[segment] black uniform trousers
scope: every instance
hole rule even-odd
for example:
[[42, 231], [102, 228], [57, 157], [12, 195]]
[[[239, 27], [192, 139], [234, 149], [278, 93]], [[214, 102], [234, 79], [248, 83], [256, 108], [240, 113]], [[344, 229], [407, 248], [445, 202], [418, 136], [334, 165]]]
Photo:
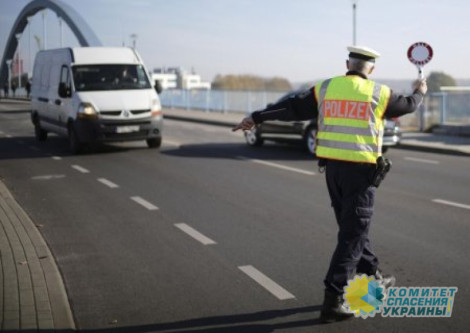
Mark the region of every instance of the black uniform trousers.
[[374, 275], [378, 266], [378, 260], [371, 247], [368, 234], [373, 211], [375, 192], [376, 188], [370, 185], [371, 176], [375, 168], [375, 164], [334, 161], [328, 160], [326, 167], [326, 180], [331, 202], [339, 228], [337, 245], [331, 260], [329, 269], [324, 282], [327, 290], [337, 294], [342, 294], [347, 283], [356, 274]]

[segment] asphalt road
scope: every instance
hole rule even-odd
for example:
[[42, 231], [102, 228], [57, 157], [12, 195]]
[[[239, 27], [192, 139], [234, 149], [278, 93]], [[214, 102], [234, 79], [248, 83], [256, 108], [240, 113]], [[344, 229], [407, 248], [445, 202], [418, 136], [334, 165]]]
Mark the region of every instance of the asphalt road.
[[69, 155], [66, 139], [51, 135], [44, 144], [35, 141], [26, 102], [1, 102], [0, 107], [0, 177], [40, 229], [54, 255], [64, 278], [77, 326], [82, 330], [187, 332], [465, 332], [470, 324], [470, 267], [469, 263], [470, 183], [470, 158], [391, 149], [388, 155], [393, 161], [393, 170], [378, 192], [371, 239], [384, 271], [396, 275], [398, 286], [458, 286], [452, 318], [368, 318], [321, 326], [318, 319], [323, 296], [323, 280], [335, 243], [337, 229], [329, 202], [323, 175], [318, 173], [315, 162], [301, 147], [270, 143], [258, 149], [246, 146], [240, 133], [232, 134], [228, 128], [166, 120], [163, 144], [160, 150], [147, 149], [144, 142], [107, 145], [84, 155]]

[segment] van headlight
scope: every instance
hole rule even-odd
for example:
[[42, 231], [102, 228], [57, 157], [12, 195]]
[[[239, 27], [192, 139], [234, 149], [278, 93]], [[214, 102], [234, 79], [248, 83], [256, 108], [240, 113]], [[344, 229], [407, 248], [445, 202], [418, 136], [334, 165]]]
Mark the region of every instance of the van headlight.
[[152, 99], [151, 104], [151, 116], [154, 117], [161, 116], [163, 113], [161, 109], [161, 105], [158, 99]]
[[96, 119], [98, 116], [96, 111], [92, 104], [88, 103], [82, 103], [79, 105], [78, 112], [78, 118], [87, 119]]

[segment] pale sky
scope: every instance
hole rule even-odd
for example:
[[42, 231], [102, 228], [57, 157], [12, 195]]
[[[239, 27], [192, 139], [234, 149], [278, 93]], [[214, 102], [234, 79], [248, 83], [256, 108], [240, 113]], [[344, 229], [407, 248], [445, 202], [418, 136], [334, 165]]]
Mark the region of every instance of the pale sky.
[[[266, 77], [281, 76], [295, 83], [315, 80], [345, 73], [346, 47], [352, 44], [352, 0], [61, 0], [74, 8], [85, 20], [105, 46], [131, 45], [130, 35], [134, 33], [138, 35], [136, 46], [150, 71], [155, 67], [181, 66], [188, 69], [192, 68], [206, 80], [211, 81], [216, 74], [252, 74]], [[435, 71], [442, 71], [458, 79], [470, 78], [468, 62], [470, 58], [470, 0], [359, 0], [357, 7], [357, 44], [373, 48], [383, 55], [377, 61], [373, 78], [400, 79], [412, 79], [417, 77], [417, 70], [406, 57], [407, 48], [415, 42], [423, 41], [428, 43], [434, 48], [434, 58], [424, 69], [425, 74]], [[15, 20], [29, 0], [0, 0], [0, 52], [3, 56], [6, 41]], [[25, 29], [21, 42], [21, 53], [25, 59], [25, 69], [28, 70], [29, 48], [33, 54], [38, 50], [34, 35], [42, 39], [42, 16], [39, 12], [33, 19], [31, 25], [31, 47], [29, 47], [29, 27]], [[56, 14], [48, 10], [46, 17], [48, 49], [59, 47], [59, 26]], [[78, 46], [78, 42], [67, 26], [64, 30], [64, 46]]]

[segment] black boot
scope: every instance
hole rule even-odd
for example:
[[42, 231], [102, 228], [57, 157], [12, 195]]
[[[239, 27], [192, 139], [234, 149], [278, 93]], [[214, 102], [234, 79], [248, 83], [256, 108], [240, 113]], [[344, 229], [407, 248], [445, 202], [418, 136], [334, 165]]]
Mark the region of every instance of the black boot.
[[347, 319], [353, 317], [353, 313], [350, 313], [343, 304], [343, 299], [342, 295], [335, 294], [325, 289], [325, 296], [321, 312], [320, 321], [323, 323], [330, 323]]

